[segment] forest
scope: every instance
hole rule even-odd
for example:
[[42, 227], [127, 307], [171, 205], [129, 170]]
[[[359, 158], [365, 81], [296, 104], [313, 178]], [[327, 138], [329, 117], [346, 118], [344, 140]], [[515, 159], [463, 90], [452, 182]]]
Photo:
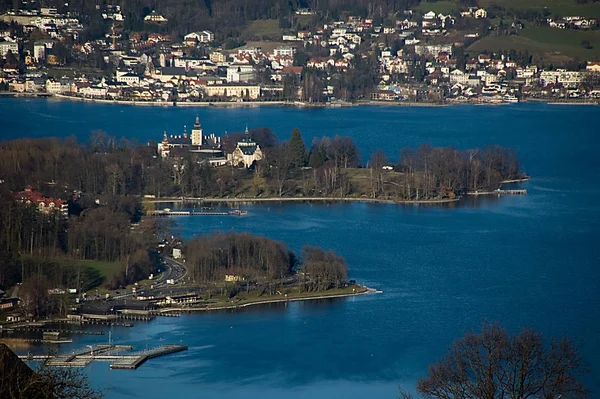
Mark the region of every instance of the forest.
[[273, 289], [272, 283], [299, 285], [303, 291], [323, 291], [333, 288], [339, 288], [348, 282], [347, 262], [333, 251], [326, 252], [319, 247], [304, 246], [301, 259], [283, 243], [247, 233], [217, 233], [200, 236], [186, 243], [185, 254], [189, 274], [195, 282], [205, 284], [225, 281], [227, 275], [233, 283], [239, 283], [248, 289], [252, 285], [254, 289]]
[[[281, 142], [269, 128], [263, 127], [250, 130], [250, 135], [261, 147], [265, 157], [250, 168], [236, 167], [211, 167], [190, 153], [183, 156], [162, 159], [156, 156], [156, 144], [140, 145], [124, 139], [118, 140], [101, 131], [92, 132], [87, 143], [81, 146], [74, 138], [21, 139], [0, 143], [0, 174], [3, 180], [2, 189], [18, 192], [29, 185], [52, 197], [69, 199], [73, 192], [81, 193], [81, 199], [77, 203], [91, 205], [100, 196], [121, 199], [108, 201], [115, 211], [125, 212], [132, 221], [142, 213], [137, 197], [147, 195], [156, 197], [251, 198], [278, 197], [351, 197], [405, 201], [437, 200], [457, 197], [471, 191], [485, 191], [497, 189], [502, 181], [522, 177], [523, 173], [515, 150], [493, 145], [478, 149], [463, 150], [452, 147], [435, 147], [429, 144], [423, 144], [415, 148], [397, 149], [398, 159], [390, 160], [387, 154], [394, 153], [393, 149], [375, 151], [363, 164], [360, 152], [352, 138], [339, 136], [315, 138], [309, 147], [305, 144], [299, 129], [294, 129], [289, 140]], [[223, 150], [230, 153], [243, 133], [233, 133], [223, 137]], [[87, 241], [86, 256], [91, 256], [93, 250]], [[115, 247], [110, 253], [121, 251]]]

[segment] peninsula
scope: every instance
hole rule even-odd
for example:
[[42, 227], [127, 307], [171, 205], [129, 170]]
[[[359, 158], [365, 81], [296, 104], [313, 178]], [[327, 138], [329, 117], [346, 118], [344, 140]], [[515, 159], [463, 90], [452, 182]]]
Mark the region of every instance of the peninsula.
[[[299, 129], [294, 129], [288, 141], [281, 141], [267, 126], [224, 135], [206, 132], [197, 117], [189, 131], [184, 125], [181, 133], [163, 132], [161, 141], [152, 145], [134, 145], [97, 130], [91, 133], [85, 147], [69, 139], [21, 139], [0, 143], [0, 225], [0, 248], [5, 267], [0, 275], [0, 289], [9, 294], [3, 299], [5, 320], [18, 323], [27, 319], [51, 316], [66, 317], [77, 299], [79, 311], [71, 315], [69, 321], [123, 323], [173, 312], [238, 308], [261, 304], [357, 295], [373, 291], [348, 279], [346, 260], [334, 253], [307, 246], [299, 257], [282, 243], [246, 234], [213, 234], [184, 242], [172, 237], [171, 219], [145, 216], [171, 215], [172, 211], [157, 208], [158, 202], [189, 202], [348, 201], [368, 201], [378, 203], [432, 203], [455, 202], [468, 193], [495, 193], [503, 182], [525, 179], [515, 151], [498, 146], [467, 150], [423, 144], [416, 148], [395, 149], [400, 157], [392, 162], [382, 150], [374, 152], [364, 164], [351, 137], [316, 138], [308, 148]], [[193, 211], [196, 215], [214, 212], [208, 204]], [[244, 215], [242, 209], [223, 214]]]

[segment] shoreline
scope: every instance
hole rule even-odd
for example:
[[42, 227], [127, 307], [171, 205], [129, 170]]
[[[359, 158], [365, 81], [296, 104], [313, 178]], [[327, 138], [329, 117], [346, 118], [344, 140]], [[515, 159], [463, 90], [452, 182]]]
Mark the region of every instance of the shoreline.
[[396, 204], [440, 204], [458, 202], [462, 198], [430, 200], [394, 200], [374, 198], [335, 197], [276, 197], [254, 198], [186, 198], [179, 197], [177, 198], [142, 198], [142, 202], [157, 203], [167, 202], [174, 203], [192, 202], [205, 203], [223, 202], [228, 203], [245, 203], [290, 202], [358, 202], [373, 203]]
[[[493, 103], [489, 102], [449, 102], [441, 103], [388, 101], [366, 100], [361, 100], [354, 102], [324, 103], [313, 103], [298, 101], [288, 101], [278, 100], [274, 101], [210, 102], [189, 102], [167, 101], [133, 101], [89, 98], [49, 93], [35, 93], [1, 92], [0, 98], [53, 98], [61, 100], [92, 103], [149, 107], [194, 107], [235, 108], [246, 107], [250, 108], [268, 106], [288, 107], [317, 109], [324, 108], [343, 108], [359, 106], [419, 107], [432, 108], [469, 105], [486, 106], [508, 105], [508, 102]], [[588, 100], [584, 101], [578, 100], [558, 101], [554, 99], [526, 99], [518, 103], [542, 103], [550, 105], [580, 105], [595, 106], [600, 105], [600, 100]]]
[[166, 308], [162, 311], [163, 313], [176, 312], [182, 312], [189, 313], [211, 311], [216, 311], [234, 309], [239, 309], [253, 306], [271, 304], [316, 300], [323, 299], [328, 299], [343, 298], [369, 294], [383, 293], [381, 291], [365, 286], [359, 286], [365, 290], [349, 293], [343, 293], [326, 295], [322, 293], [314, 296], [300, 297], [295, 297], [276, 299], [254, 300], [244, 303], [210, 307], [188, 307]]

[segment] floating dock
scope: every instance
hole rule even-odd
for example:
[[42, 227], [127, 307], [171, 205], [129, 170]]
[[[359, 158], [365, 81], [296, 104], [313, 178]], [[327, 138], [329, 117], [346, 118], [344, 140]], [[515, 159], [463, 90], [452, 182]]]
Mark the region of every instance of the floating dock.
[[132, 370], [136, 369], [147, 360], [158, 357], [186, 350], [189, 348], [184, 345], [170, 345], [166, 344], [154, 348], [136, 352], [128, 353], [124, 353], [132, 350], [133, 346], [123, 345], [90, 345], [89, 347], [76, 351], [71, 354], [62, 354], [53, 356], [43, 355], [29, 355], [19, 356], [22, 360], [39, 361], [47, 361], [47, 366], [58, 367], [84, 367], [93, 361], [110, 361], [110, 369], [127, 369]]

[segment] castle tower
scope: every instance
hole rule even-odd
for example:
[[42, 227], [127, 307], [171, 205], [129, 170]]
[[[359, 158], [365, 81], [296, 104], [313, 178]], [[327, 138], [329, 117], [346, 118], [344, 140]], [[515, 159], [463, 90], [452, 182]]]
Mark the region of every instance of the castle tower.
[[191, 132], [191, 137], [192, 145], [195, 146], [201, 146], [203, 143], [203, 131], [198, 116], [196, 116], [196, 118], [194, 126]]

